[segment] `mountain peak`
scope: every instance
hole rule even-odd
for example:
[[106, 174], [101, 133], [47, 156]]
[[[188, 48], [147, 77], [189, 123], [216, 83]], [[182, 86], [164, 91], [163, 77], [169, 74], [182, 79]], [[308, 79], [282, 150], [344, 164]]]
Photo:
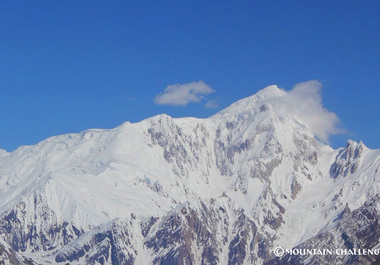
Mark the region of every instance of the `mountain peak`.
[[256, 96], [262, 97], [263, 99], [268, 98], [272, 98], [282, 96], [286, 93], [285, 91], [281, 89], [276, 85], [270, 85], [258, 91], [255, 95]]
[[[379, 244], [378, 236], [361, 239], [348, 228], [337, 232], [333, 229], [353, 220], [353, 227], [362, 227], [363, 221], [354, 216], [374, 215], [365, 231], [370, 231], [380, 217], [380, 211], [374, 210], [379, 200], [379, 185], [380, 151], [367, 151], [363, 144], [349, 140], [346, 147], [335, 151], [315, 140], [311, 127], [306, 125], [324, 118], [321, 106], [314, 107], [310, 102], [318, 102], [319, 98], [313, 98], [303, 86], [288, 92], [273, 85], [260, 90], [254, 95], [236, 102], [210, 119], [176, 118], [163, 114], [135, 123], [125, 123], [116, 128], [107, 130], [91, 129], [78, 134], [71, 134], [52, 137], [34, 146], [25, 146], [11, 153], [0, 150], [0, 253], [5, 252], [9, 260], [26, 254], [40, 264], [68, 263], [73, 261], [77, 264], [157, 264], [201, 263], [202, 259], [209, 264], [228, 258], [227, 264], [270, 264], [274, 246], [293, 247], [318, 238], [318, 247], [336, 248], [345, 244], [344, 233], [357, 242], [369, 242], [371, 247]], [[323, 244], [325, 231], [330, 231], [336, 245]], [[329, 234], [325, 239], [331, 241]]]
[[[276, 98], [282, 97], [282, 96], [286, 95], [286, 92], [275, 85], [270, 85], [260, 90], [255, 94], [251, 96], [242, 99], [232, 104], [228, 107], [224, 109], [217, 113], [214, 117], [222, 117], [240, 115], [244, 113], [250, 113], [254, 114], [257, 111], [265, 109], [266, 110], [271, 107], [265, 103], [270, 103], [270, 101]], [[260, 107], [264, 105], [264, 109]]]

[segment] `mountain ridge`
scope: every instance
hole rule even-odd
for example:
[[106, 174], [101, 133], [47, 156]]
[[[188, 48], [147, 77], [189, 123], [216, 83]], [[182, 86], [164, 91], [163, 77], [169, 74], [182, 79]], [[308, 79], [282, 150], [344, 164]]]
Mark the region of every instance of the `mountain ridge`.
[[347, 206], [352, 212], [374, 199], [380, 188], [378, 184], [380, 159], [380, 150], [370, 150], [362, 144], [349, 140], [346, 147], [335, 150], [316, 138], [309, 126], [293, 113], [278, 113], [276, 102], [290, 93], [273, 86], [269, 86], [250, 97], [237, 102], [209, 118], [173, 118], [165, 114], [152, 117], [137, 123], [126, 122], [113, 129], [90, 129], [77, 134], [69, 134], [51, 137], [33, 146], [23, 146], [10, 153], [2, 152], [0, 162], [0, 237], [19, 255], [24, 255], [38, 264], [155, 264], [263, 264], [274, 259], [273, 249], [277, 246], [289, 248], [295, 247], [334, 227]]

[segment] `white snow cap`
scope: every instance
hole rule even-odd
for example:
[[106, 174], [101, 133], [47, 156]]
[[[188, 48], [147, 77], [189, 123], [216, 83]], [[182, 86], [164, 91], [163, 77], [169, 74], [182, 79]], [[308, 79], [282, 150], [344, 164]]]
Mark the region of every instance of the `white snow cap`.
[[276, 116], [281, 117], [291, 116], [295, 118], [310, 129], [313, 134], [324, 143], [328, 143], [328, 136], [344, 132], [344, 130], [339, 127], [340, 121], [336, 114], [324, 108], [322, 103], [321, 92], [322, 84], [318, 81], [312, 80], [297, 84], [289, 91], [279, 88], [275, 85], [271, 85], [259, 91], [254, 95], [238, 101], [215, 115], [216, 116], [228, 116], [234, 113], [237, 114], [245, 112], [251, 112], [264, 104], [271, 107], [270, 109], [274, 112]]
[[0, 158], [1, 158], [6, 156], [10, 154], [5, 150], [0, 148]]

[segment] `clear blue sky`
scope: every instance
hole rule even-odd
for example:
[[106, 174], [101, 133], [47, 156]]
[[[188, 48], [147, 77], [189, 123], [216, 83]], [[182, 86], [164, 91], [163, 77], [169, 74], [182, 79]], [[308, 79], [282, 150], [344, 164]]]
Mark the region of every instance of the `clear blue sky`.
[[[362, 141], [371, 148], [380, 148], [380, 14], [380, 1], [118, 1], [67, 1], [1, 1], [0, 13], [0, 147], [11, 151], [22, 145], [35, 144], [44, 139], [54, 135], [81, 131], [90, 128], [113, 128], [126, 121], [136, 122], [157, 114], [166, 113], [174, 117], [192, 116], [207, 117], [237, 100], [253, 94], [260, 89], [272, 83], [289, 90], [297, 83], [314, 79], [319, 80], [323, 85], [322, 91], [324, 106], [337, 114], [348, 133], [331, 137], [331, 146], [337, 147], [343, 146], [348, 138]], [[154, 104], [154, 98], [169, 85], [188, 83], [201, 80], [215, 91], [198, 103], [190, 103], [185, 106], [170, 106]], [[204, 107], [207, 100], [215, 101], [219, 108], [209, 108]]]

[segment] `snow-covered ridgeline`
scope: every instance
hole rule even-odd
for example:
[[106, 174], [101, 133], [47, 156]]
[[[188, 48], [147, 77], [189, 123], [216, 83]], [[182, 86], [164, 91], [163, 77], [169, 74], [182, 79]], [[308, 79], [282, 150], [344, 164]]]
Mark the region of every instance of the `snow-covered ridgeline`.
[[[0, 209], [2, 237], [17, 251], [26, 252], [34, 251], [39, 258], [48, 254], [48, 260], [63, 261], [81, 254], [83, 249], [93, 248], [93, 258], [106, 249], [110, 243], [99, 239], [99, 234], [109, 232], [122, 240], [128, 239], [130, 243], [118, 250], [132, 260], [141, 261], [143, 253], [151, 253], [150, 261], [164, 255], [170, 261], [170, 252], [167, 246], [153, 246], [158, 232], [178, 240], [177, 246], [192, 244], [193, 258], [199, 261], [205, 253], [204, 246], [186, 241], [167, 231], [167, 220], [194, 220], [184, 226], [178, 226], [180, 233], [194, 233], [192, 223], [202, 223], [206, 230], [214, 232], [221, 250], [209, 250], [208, 255], [230, 256], [241, 262], [263, 262], [270, 257], [271, 246], [278, 245], [291, 248], [330, 228], [347, 207], [352, 210], [358, 209], [379, 192], [379, 180], [380, 150], [369, 150], [364, 144], [349, 141], [346, 147], [335, 150], [316, 139], [309, 126], [293, 113], [280, 113], [276, 108], [276, 99], [285, 96], [286, 92], [273, 85], [250, 97], [239, 101], [208, 119], [185, 118], [175, 119], [165, 115], [159, 115], [134, 124], [127, 122], [114, 129], [107, 130], [91, 129], [78, 134], [71, 134], [52, 137], [34, 146], [24, 146], [11, 153], [0, 150]], [[256, 247], [241, 253], [231, 245], [239, 234], [238, 227], [246, 227], [247, 234], [242, 242], [255, 241]], [[215, 214], [213, 225], [188, 213], [193, 211], [201, 215], [206, 212]], [[260, 235], [259, 239], [253, 236], [254, 232]], [[206, 240], [199, 235], [197, 240]], [[128, 233], [123, 227], [129, 227]], [[220, 229], [211, 228], [220, 225]], [[246, 252], [255, 252], [251, 256]]]

